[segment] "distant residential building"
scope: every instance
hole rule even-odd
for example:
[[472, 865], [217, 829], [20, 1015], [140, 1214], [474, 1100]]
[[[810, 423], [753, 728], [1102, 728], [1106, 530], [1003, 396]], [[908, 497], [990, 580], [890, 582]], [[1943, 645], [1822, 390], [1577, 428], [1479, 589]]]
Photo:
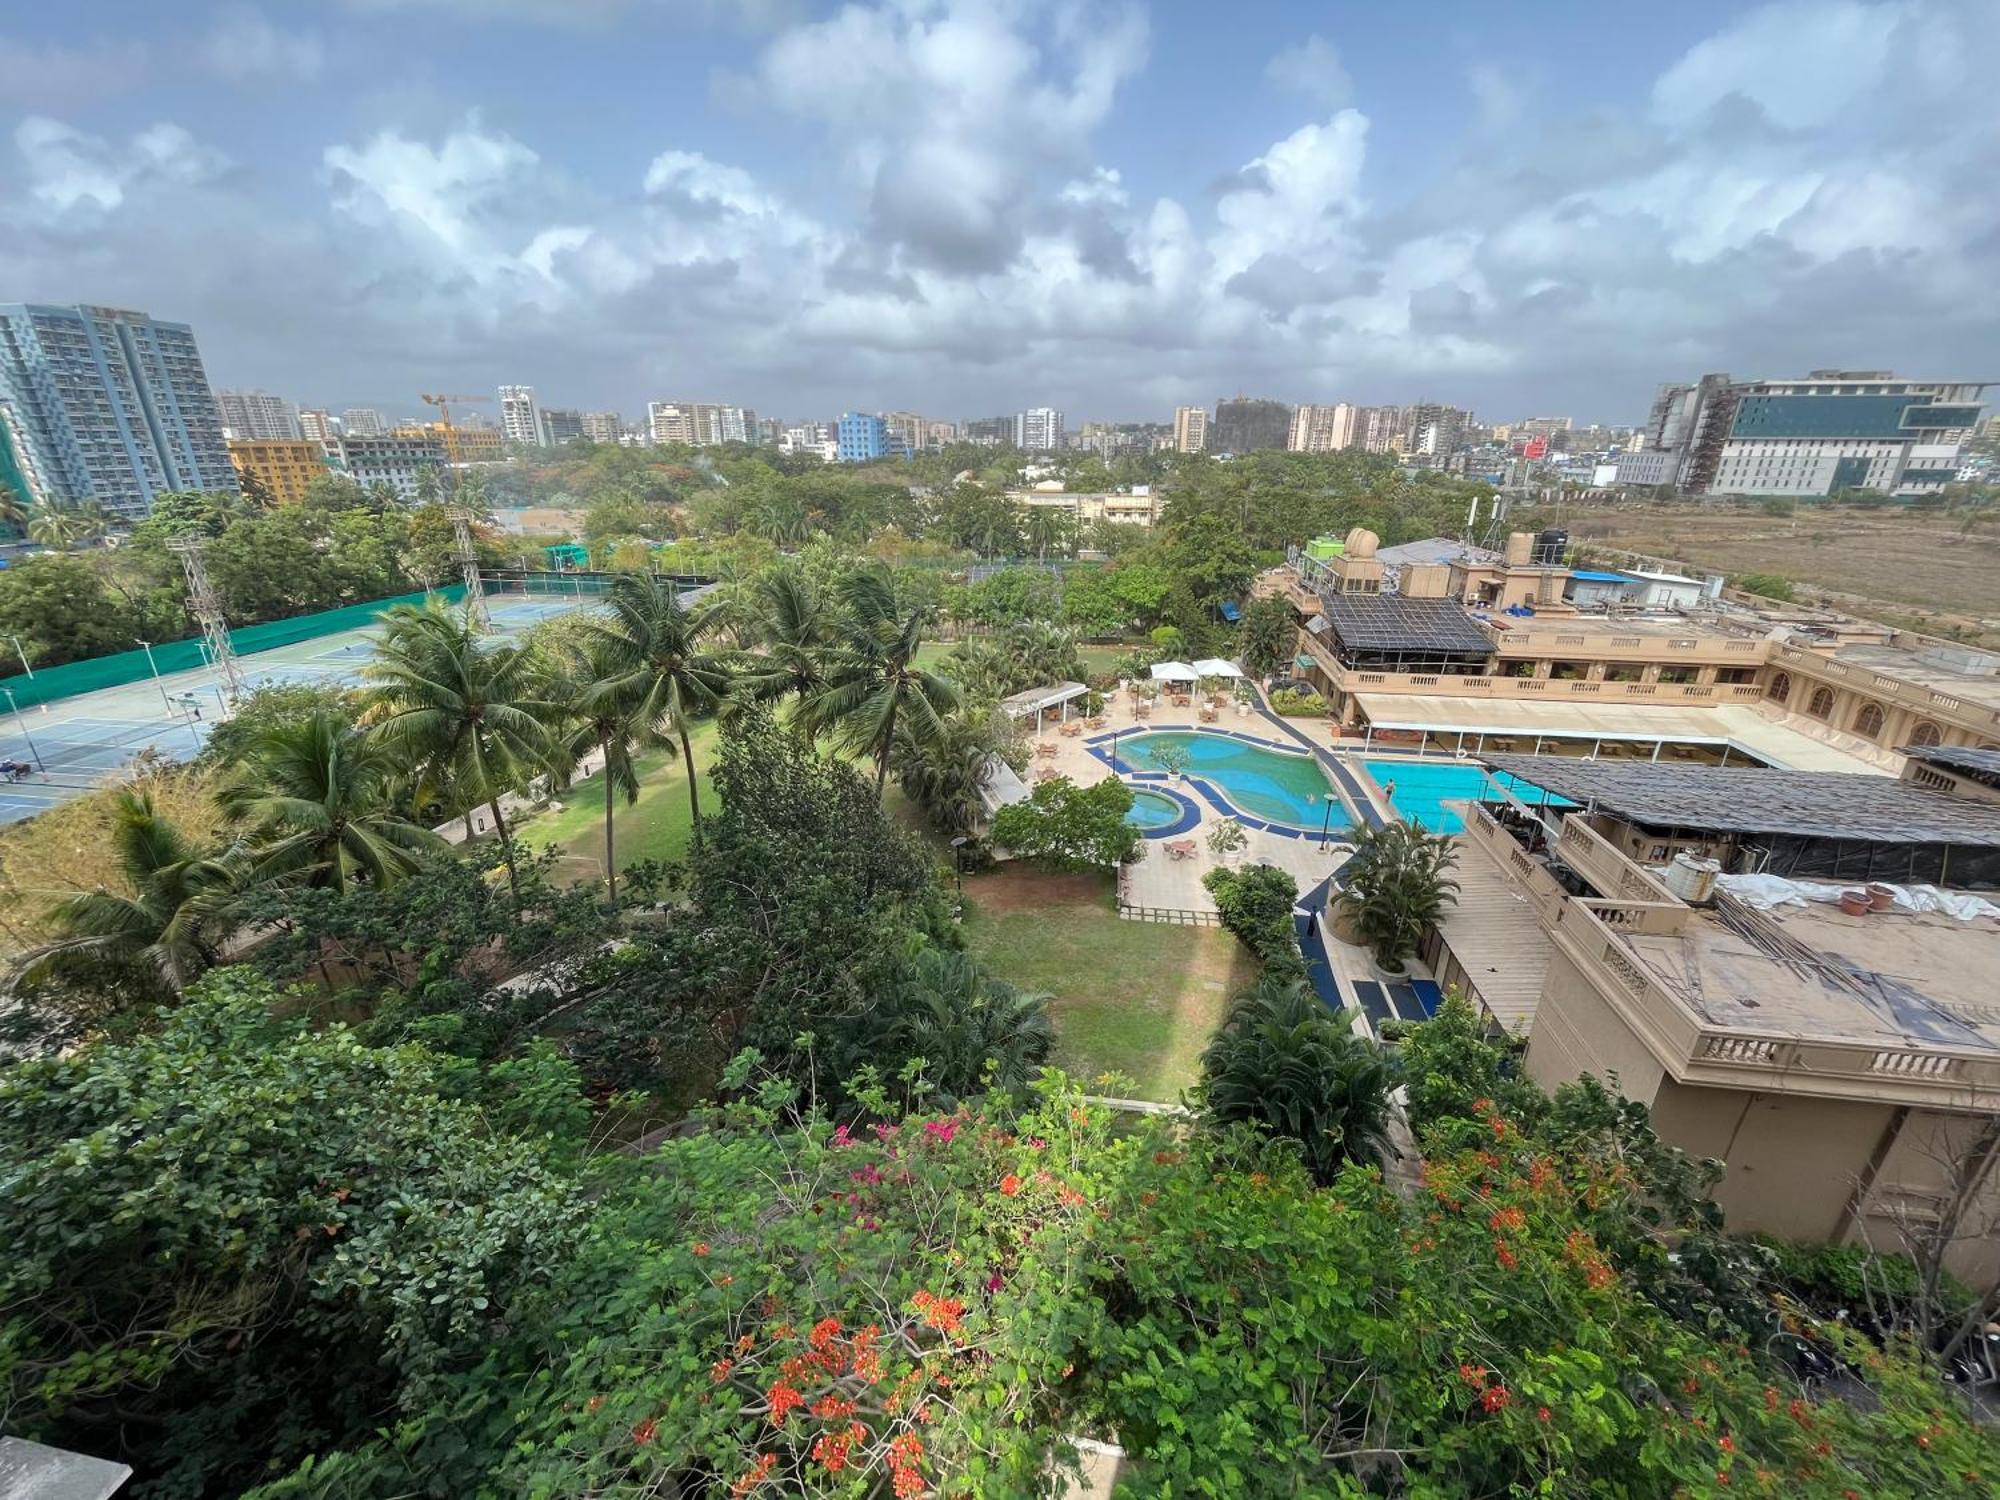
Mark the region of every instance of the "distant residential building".
[[1207, 436], [1208, 451], [1237, 454], [1264, 449], [1286, 448], [1291, 429], [1292, 409], [1286, 402], [1240, 396], [1218, 401], [1214, 419]]
[[837, 425], [837, 461], [844, 463], [872, 462], [889, 456], [891, 449], [888, 428], [883, 418], [873, 414], [850, 412], [842, 415]]
[[1471, 413], [1438, 403], [1420, 403], [1410, 408], [1407, 427], [1408, 439], [1405, 451], [1412, 456], [1440, 461], [1457, 451], [1465, 439]]
[[544, 446], [558, 446], [584, 436], [583, 413], [572, 409], [558, 409], [548, 408], [541, 411], [541, 428]]
[[955, 444], [959, 439], [958, 424], [948, 421], [930, 421], [925, 424], [924, 447], [932, 451], [941, 450]]
[[1014, 446], [1025, 452], [1058, 452], [1064, 445], [1064, 414], [1053, 408], [1036, 408], [1019, 413], [1015, 420]]
[[534, 388], [526, 385], [506, 385], [498, 388], [501, 427], [507, 441], [524, 446], [544, 446], [545, 442], [542, 414]]
[[884, 414], [883, 419], [892, 444], [899, 444], [905, 452], [916, 453], [924, 448], [925, 420], [920, 414], [907, 411], [893, 411]]
[[443, 436], [433, 430], [404, 428], [391, 433], [371, 435], [343, 435], [332, 454], [342, 471], [365, 489], [384, 484], [407, 502], [416, 498], [421, 474], [427, 469], [441, 471], [448, 463]]
[[215, 392], [225, 438], [264, 440], [296, 439], [303, 436], [297, 406], [283, 398], [261, 391], [225, 389]]
[[226, 442], [229, 458], [245, 488], [254, 480], [279, 504], [295, 504], [302, 500], [309, 484], [328, 473], [326, 452], [318, 442], [303, 438], [231, 439]]
[[1569, 416], [1557, 417], [1538, 417], [1525, 419], [1514, 426], [1514, 435], [1552, 437], [1558, 433], [1568, 433], [1573, 431], [1573, 421]]
[[981, 419], [971, 419], [963, 424], [964, 441], [985, 446], [1011, 445], [1015, 443], [1017, 419], [1011, 415]]
[[761, 418], [757, 424], [757, 440], [761, 445], [776, 447], [781, 441], [785, 431], [785, 425], [780, 418]]
[[322, 409], [301, 409], [298, 414], [300, 434], [303, 438], [324, 444], [336, 440], [340, 434], [338, 421], [329, 412]]
[[1176, 409], [1174, 421], [1173, 446], [1175, 450], [1184, 453], [1196, 453], [1205, 450], [1208, 429], [1208, 415], [1205, 408], [1184, 406]]
[[1294, 412], [1287, 446], [1291, 451], [1312, 452], [1334, 451], [1354, 446], [1356, 408], [1350, 404], [1341, 403], [1332, 405], [1302, 405]]
[[1905, 380], [1885, 371], [1825, 369], [1791, 380], [1735, 381], [1725, 374], [1711, 374], [1694, 383], [1664, 385], [1654, 402], [1638, 450], [1618, 456], [1620, 484], [1669, 484], [1687, 494], [1734, 494], [1815, 498], [1857, 488], [1904, 496], [1934, 493], [1954, 480], [1980, 418], [1985, 382]]
[[1164, 497], [1141, 484], [1128, 492], [1073, 492], [1036, 488], [1008, 491], [1008, 498], [1017, 504], [1036, 509], [1056, 509], [1067, 513], [1079, 527], [1102, 521], [1111, 523], [1150, 526], [1157, 522], [1164, 510]]
[[384, 435], [388, 430], [388, 424], [379, 410], [370, 408], [352, 408], [344, 411], [340, 418], [340, 436], [368, 437]]
[[688, 403], [673, 401], [653, 401], [648, 404], [648, 427], [654, 444], [663, 446], [676, 444], [692, 446], [696, 443], [693, 409]]
[[1408, 413], [1403, 407], [1357, 407], [1354, 426], [1354, 444], [1369, 453], [1402, 452], [1408, 430]]
[[425, 424], [422, 431], [435, 435], [451, 461], [462, 464], [502, 462], [505, 458], [505, 440], [500, 428], [479, 422], [462, 421], [453, 423], [453, 430], [447, 440], [442, 423]]
[[135, 520], [145, 517], [158, 493], [187, 490], [238, 490], [222, 433], [222, 423], [192, 331], [187, 325], [156, 321], [142, 312], [87, 305], [0, 304], [0, 399], [12, 415], [14, 440], [49, 499], [67, 503], [95, 501], [112, 514]]
[[48, 492], [35, 467], [33, 457], [20, 437], [18, 417], [6, 400], [0, 398], [0, 498], [11, 498], [19, 505], [40, 504], [48, 498]]
[[614, 411], [585, 412], [581, 419], [582, 436], [595, 443], [615, 444], [619, 441], [623, 428], [621, 415]]

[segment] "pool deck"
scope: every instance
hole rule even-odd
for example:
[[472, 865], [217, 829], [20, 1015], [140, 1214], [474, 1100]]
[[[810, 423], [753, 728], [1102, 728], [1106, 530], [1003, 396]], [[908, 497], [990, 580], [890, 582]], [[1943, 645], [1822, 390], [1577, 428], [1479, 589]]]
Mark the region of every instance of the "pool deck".
[[[1289, 871], [1304, 893], [1323, 883], [1352, 850], [1337, 825], [1322, 850], [1318, 831], [1279, 825], [1234, 811], [1223, 790], [1192, 774], [1176, 782], [1164, 772], [1135, 772], [1121, 766], [1121, 780], [1175, 797], [1193, 810], [1193, 823], [1167, 830], [1146, 830], [1141, 861], [1120, 871], [1119, 898], [1127, 906], [1210, 913], [1217, 907], [1200, 880], [1223, 862], [1206, 849], [1208, 829], [1223, 817], [1235, 816], [1249, 836], [1246, 848], [1227, 862], [1231, 867], [1267, 862]], [[1111, 741], [1136, 733], [1168, 731], [1220, 734], [1277, 751], [1296, 751], [1300, 747], [1268, 729], [1255, 709], [1224, 708], [1216, 724], [1198, 723], [1195, 710], [1155, 705], [1149, 718], [1140, 719], [1129, 694], [1107, 695], [1104, 729], [1063, 737], [1053, 719], [1034, 736], [1036, 746], [1052, 746], [1050, 753], [1036, 753], [1027, 776], [1031, 781], [1044, 766], [1084, 786], [1110, 778]], [[1172, 859], [1163, 847], [1167, 838], [1194, 838], [1197, 851], [1192, 858]], [[1351, 817], [1355, 803], [1351, 792], [1343, 797]]]

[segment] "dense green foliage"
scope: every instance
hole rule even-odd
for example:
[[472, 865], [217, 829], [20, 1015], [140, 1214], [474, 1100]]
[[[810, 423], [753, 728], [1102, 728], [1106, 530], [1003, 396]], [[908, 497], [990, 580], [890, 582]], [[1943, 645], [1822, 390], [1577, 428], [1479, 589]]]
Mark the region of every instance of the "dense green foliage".
[[1203, 875], [1203, 884], [1216, 902], [1224, 926], [1256, 955], [1266, 975], [1283, 980], [1303, 976], [1304, 970], [1295, 935], [1293, 909], [1300, 895], [1292, 875], [1274, 865], [1256, 864], [1241, 869], [1215, 868]]
[[1109, 778], [1084, 788], [1060, 776], [1036, 784], [1027, 799], [1004, 806], [993, 816], [992, 840], [1016, 857], [1054, 871], [1105, 870], [1130, 859], [1138, 849], [1138, 833], [1125, 819], [1132, 807], [1132, 792], [1124, 782]]
[[1449, 875], [1457, 856], [1451, 836], [1430, 834], [1411, 820], [1365, 829], [1355, 838], [1355, 852], [1346, 869], [1343, 898], [1353, 910], [1357, 928], [1384, 967], [1394, 969], [1416, 953], [1424, 935], [1454, 901], [1458, 883]]

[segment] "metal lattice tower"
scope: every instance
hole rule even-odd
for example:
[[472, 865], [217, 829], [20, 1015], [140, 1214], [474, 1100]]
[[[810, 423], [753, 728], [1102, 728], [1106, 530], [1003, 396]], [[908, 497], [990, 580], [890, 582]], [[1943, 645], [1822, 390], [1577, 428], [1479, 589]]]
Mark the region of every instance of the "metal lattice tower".
[[474, 518], [472, 510], [462, 507], [449, 507], [446, 513], [453, 526], [457, 557], [466, 589], [466, 607], [482, 627], [490, 623], [486, 606], [477, 555], [469, 527]]
[[206, 539], [199, 536], [177, 536], [167, 542], [168, 549], [180, 557], [187, 580], [190, 612], [200, 626], [212, 660], [224, 679], [230, 697], [240, 696], [242, 685], [221, 600], [207, 575], [204, 554]]

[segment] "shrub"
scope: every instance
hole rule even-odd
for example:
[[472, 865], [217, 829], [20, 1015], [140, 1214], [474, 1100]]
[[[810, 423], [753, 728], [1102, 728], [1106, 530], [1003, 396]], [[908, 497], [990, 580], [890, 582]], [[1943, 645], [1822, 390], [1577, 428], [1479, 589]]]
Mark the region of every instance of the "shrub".
[[1257, 956], [1269, 975], [1303, 978], [1304, 964], [1296, 944], [1292, 912], [1297, 899], [1297, 885], [1289, 873], [1274, 866], [1259, 863], [1240, 870], [1217, 869], [1209, 871], [1202, 881], [1216, 901], [1223, 925]]
[[1395, 968], [1416, 952], [1428, 927], [1437, 921], [1453, 900], [1458, 883], [1447, 875], [1456, 860], [1456, 849], [1449, 836], [1428, 834], [1415, 822], [1402, 822], [1368, 830], [1357, 838], [1355, 856], [1349, 867], [1345, 894], [1354, 907], [1357, 927], [1384, 968]]
[[1795, 590], [1791, 581], [1778, 574], [1768, 573], [1754, 573], [1737, 577], [1734, 585], [1741, 591], [1783, 602], [1791, 602], [1795, 597]]
[[1309, 689], [1280, 689], [1270, 695], [1271, 708], [1277, 713], [1284, 716], [1317, 716], [1327, 712], [1327, 701], [1318, 693]]
[[1133, 803], [1130, 789], [1114, 777], [1083, 788], [1061, 777], [1036, 785], [1029, 799], [1001, 808], [993, 819], [991, 839], [1020, 858], [1054, 871], [1084, 871], [1109, 868], [1130, 859], [1136, 850], [1139, 835], [1125, 819]]

